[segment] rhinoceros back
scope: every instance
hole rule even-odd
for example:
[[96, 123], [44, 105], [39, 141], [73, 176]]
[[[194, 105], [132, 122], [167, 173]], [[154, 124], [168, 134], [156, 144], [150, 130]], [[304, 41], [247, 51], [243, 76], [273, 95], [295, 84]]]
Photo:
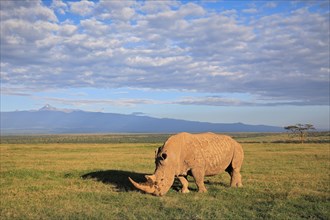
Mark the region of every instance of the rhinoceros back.
[[235, 148], [240, 147], [238, 143], [230, 137], [225, 135], [219, 135], [211, 133], [204, 133], [202, 134], [198, 134], [192, 135], [191, 143], [190, 147], [193, 158], [192, 162], [197, 164], [192, 164], [192, 166], [204, 166], [205, 175], [215, 175], [223, 171], [229, 166], [233, 159], [234, 151], [235, 153]]

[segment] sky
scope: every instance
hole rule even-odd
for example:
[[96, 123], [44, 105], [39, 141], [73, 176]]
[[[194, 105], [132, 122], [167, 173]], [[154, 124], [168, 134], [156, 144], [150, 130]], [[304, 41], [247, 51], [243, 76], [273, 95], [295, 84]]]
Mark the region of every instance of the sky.
[[329, 79], [330, 75], [329, 52], [329, 0], [299, 1], [141, 1], [112, 1], [108, 0], [92, 1], [11, 1], [1, 0], [1, 7], [1, 112], [38, 109], [47, 104], [60, 108], [78, 109], [86, 111], [144, 115], [160, 118], [171, 118], [218, 123], [234, 123], [259, 124], [283, 126], [299, 123], [311, 123], [318, 129], [329, 129]]

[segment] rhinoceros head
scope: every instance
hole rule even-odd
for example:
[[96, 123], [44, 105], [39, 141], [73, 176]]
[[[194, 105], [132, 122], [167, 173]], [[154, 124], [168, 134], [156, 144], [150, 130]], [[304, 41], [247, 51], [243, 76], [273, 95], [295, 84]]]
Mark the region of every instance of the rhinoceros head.
[[149, 193], [157, 196], [161, 196], [167, 193], [167, 192], [173, 184], [175, 175], [174, 163], [168, 157], [166, 153], [160, 153], [156, 158], [156, 169], [154, 174], [152, 175], [147, 175], [145, 176], [147, 180], [145, 183], [137, 183], [129, 177], [130, 182], [137, 188], [147, 193]]
[[129, 179], [134, 186], [139, 189], [143, 191], [157, 196], [161, 196], [167, 193], [174, 181], [175, 176], [180, 168], [180, 158], [182, 141], [172, 136], [169, 140], [166, 141], [164, 145], [156, 150], [155, 158], [156, 168], [154, 175], [147, 175], [146, 178], [148, 180], [144, 183], [137, 183], [130, 178]]
[[134, 186], [139, 189], [143, 191], [157, 196], [161, 196], [167, 193], [167, 192], [172, 186], [174, 181], [174, 177], [180, 173], [180, 168], [182, 168], [182, 159], [181, 150], [185, 143], [185, 139], [186, 133], [180, 133], [182, 134], [175, 135], [171, 137], [165, 142], [163, 146], [157, 149], [155, 153], [155, 157], [156, 169], [153, 175], [146, 176], [147, 181], [144, 183], [137, 183], [130, 178], [129, 179]]

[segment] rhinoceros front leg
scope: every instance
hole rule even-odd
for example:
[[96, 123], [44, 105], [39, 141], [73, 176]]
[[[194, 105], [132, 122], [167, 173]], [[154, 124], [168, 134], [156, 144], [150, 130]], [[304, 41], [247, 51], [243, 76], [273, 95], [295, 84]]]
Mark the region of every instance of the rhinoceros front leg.
[[189, 193], [188, 184], [189, 184], [187, 178], [184, 176], [178, 176], [178, 178], [183, 186], [181, 190], [182, 193]]
[[198, 168], [190, 170], [192, 171], [192, 176], [194, 177], [196, 184], [198, 188], [198, 192], [207, 192], [207, 189], [205, 188], [204, 181], [205, 172], [204, 169]]

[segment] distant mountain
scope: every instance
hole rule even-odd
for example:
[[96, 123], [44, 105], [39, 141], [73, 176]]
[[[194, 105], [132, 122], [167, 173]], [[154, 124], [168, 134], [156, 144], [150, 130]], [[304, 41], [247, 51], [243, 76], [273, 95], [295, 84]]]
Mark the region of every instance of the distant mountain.
[[111, 113], [89, 112], [78, 110], [58, 109], [49, 105], [47, 105], [36, 111], [27, 111], [1, 112], [1, 134], [16, 133], [45, 133], [49, 134], [70, 133], [173, 133], [185, 131], [188, 132], [204, 132], [208, 131], [217, 132], [281, 132], [284, 128], [264, 125], [249, 125], [241, 123], [211, 123], [162, 118], [161, 119], [133, 114], [129, 115]]
[[[68, 113], [76, 111], [82, 111], [78, 109], [62, 109], [54, 107], [48, 104], [46, 104], [46, 105], [38, 110], [36, 111], [55, 111], [64, 112]], [[31, 110], [34, 111], [36, 110]]]

